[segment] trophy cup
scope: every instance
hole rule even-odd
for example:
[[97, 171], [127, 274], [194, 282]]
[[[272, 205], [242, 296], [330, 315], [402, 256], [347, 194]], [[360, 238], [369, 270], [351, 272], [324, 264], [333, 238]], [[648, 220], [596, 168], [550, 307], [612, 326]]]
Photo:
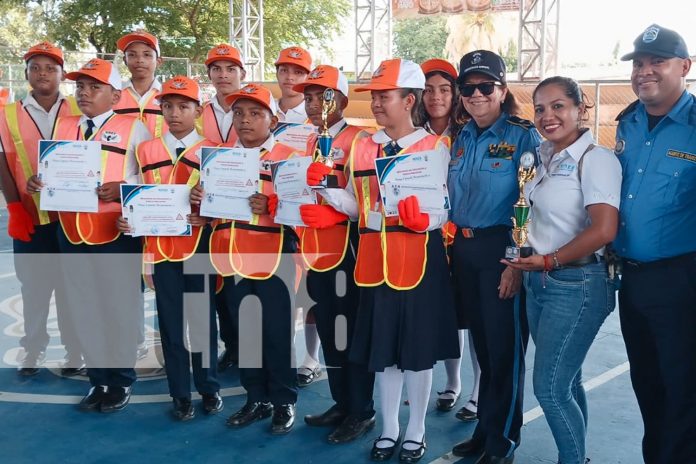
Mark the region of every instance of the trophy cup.
[[524, 187], [526, 183], [533, 179], [536, 173], [535, 164], [535, 156], [530, 152], [526, 152], [521, 155], [518, 171], [519, 198], [513, 207], [513, 215], [511, 218], [513, 223], [512, 238], [516, 246], [507, 246], [505, 254], [505, 258], [510, 260], [522, 257], [528, 257], [532, 255], [532, 248], [524, 246], [527, 240], [527, 227], [530, 221], [529, 216], [530, 207], [527, 203], [524, 193]]
[[[334, 154], [332, 148], [333, 139], [329, 132], [328, 123], [329, 115], [336, 110], [336, 106], [335, 93], [333, 89], [328, 88], [323, 92], [322, 99], [322, 129], [318, 137], [317, 147], [314, 156], [314, 160], [323, 164], [331, 168], [334, 166]], [[330, 187], [329, 182], [330, 176], [326, 176], [322, 182], [313, 188], [321, 188]]]

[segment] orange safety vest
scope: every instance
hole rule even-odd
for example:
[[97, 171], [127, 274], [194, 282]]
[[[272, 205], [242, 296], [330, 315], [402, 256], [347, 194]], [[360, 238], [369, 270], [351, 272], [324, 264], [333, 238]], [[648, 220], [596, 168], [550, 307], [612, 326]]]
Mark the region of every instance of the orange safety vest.
[[[320, 229], [301, 227], [296, 228], [300, 241], [300, 251], [306, 265], [313, 271], [324, 272], [337, 267], [343, 260], [348, 247], [349, 239], [349, 225], [347, 220], [330, 228]], [[351, 148], [355, 140], [370, 135], [364, 127], [345, 125], [333, 140], [332, 147], [344, 154], [335, 161], [333, 169], [329, 176], [334, 177], [339, 188], [345, 188], [346, 184], [345, 166], [348, 162]], [[306, 156], [314, 156], [318, 140], [318, 134], [311, 134], [307, 142]], [[328, 204], [319, 194], [320, 204]]]
[[158, 138], [164, 135], [168, 129], [168, 127], [163, 117], [161, 109], [155, 98], [158, 93], [157, 89], [150, 89], [147, 94], [144, 105], [141, 107], [139, 101], [140, 99], [132, 88], [128, 87], [121, 92], [121, 98], [113, 109], [115, 113], [129, 115], [136, 117], [144, 123], [153, 137]]
[[[356, 284], [363, 287], [373, 287], [384, 283], [396, 290], [409, 290], [414, 288], [422, 281], [427, 261], [427, 244], [430, 232], [415, 232], [403, 226], [399, 217], [385, 217], [383, 213], [379, 187], [373, 160], [383, 155], [382, 145], [375, 143], [370, 137], [356, 140], [351, 151], [350, 163], [354, 190], [358, 204], [360, 236], [354, 274]], [[449, 148], [448, 138], [433, 135], [429, 135], [403, 150], [399, 154], [405, 154], [435, 149], [439, 144]], [[369, 211], [380, 211], [382, 218], [381, 232], [367, 228]]]
[[[251, 221], [228, 220], [222, 219], [214, 221], [210, 242], [211, 261], [218, 273], [226, 277], [236, 274], [248, 279], [264, 280], [273, 276], [280, 262], [284, 235], [283, 227], [273, 222], [273, 218], [269, 215], [254, 215]], [[269, 164], [263, 161], [273, 162], [287, 159], [298, 154], [293, 148], [276, 142], [271, 152], [261, 149], [260, 160], [260, 174], [258, 192], [268, 196], [273, 193], [273, 186]]]
[[[26, 189], [28, 179], [37, 173], [38, 148], [39, 140], [44, 139], [38, 127], [28, 111], [20, 102], [15, 102], [5, 106], [0, 113], [0, 136], [8, 166], [23, 205], [32, 218], [34, 225], [44, 225], [55, 221], [58, 217], [56, 212], [43, 211], [39, 209], [39, 193], [29, 194]], [[54, 127], [59, 116], [79, 115], [80, 111], [74, 98], [70, 96], [61, 101], [59, 107]]]
[[[69, 241], [73, 244], [84, 243], [90, 245], [96, 245], [108, 243], [117, 239], [120, 235], [116, 223], [121, 214], [121, 207], [120, 202], [104, 202], [99, 200], [97, 213], [60, 212], [59, 216], [62, 228]], [[102, 147], [101, 180], [102, 184], [110, 182], [122, 182], [125, 177], [125, 159], [136, 120], [132, 117], [113, 113], [101, 127], [92, 134], [90, 141], [100, 141]], [[53, 140], [85, 140], [79, 122], [80, 116], [70, 116], [57, 119]], [[120, 138], [106, 142], [102, 136], [106, 132], [117, 134]]]
[[[169, 150], [162, 137], [141, 143], [137, 148], [136, 154], [144, 184], [185, 184], [192, 188], [198, 183], [200, 176], [200, 149], [204, 146], [215, 146], [215, 144], [207, 140], [203, 139], [185, 150], [176, 158]], [[146, 236], [143, 256], [145, 263], [159, 263], [165, 261], [184, 261], [191, 257], [195, 252], [199, 244], [202, 233], [202, 227], [193, 227], [191, 236]]]
[[202, 115], [196, 122], [196, 128], [199, 133], [208, 140], [217, 144], [221, 144], [223, 146], [234, 146], [238, 139], [237, 133], [232, 125], [225, 137], [215, 115], [214, 109], [211, 101], [204, 103]]

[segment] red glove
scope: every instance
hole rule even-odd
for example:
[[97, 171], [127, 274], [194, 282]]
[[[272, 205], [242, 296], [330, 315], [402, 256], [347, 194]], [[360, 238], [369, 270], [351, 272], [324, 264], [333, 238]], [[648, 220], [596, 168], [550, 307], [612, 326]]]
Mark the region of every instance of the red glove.
[[445, 247], [450, 246], [453, 244], [456, 233], [457, 227], [453, 222], [449, 221], [443, 226], [442, 231]]
[[316, 186], [320, 184], [327, 174], [328, 175], [332, 170], [332, 168], [322, 163], [318, 162], [312, 162], [307, 171], [307, 185], [312, 186]]
[[13, 238], [21, 241], [28, 242], [31, 240], [31, 236], [35, 231], [32, 218], [26, 210], [20, 201], [8, 203], [7, 207], [9, 215], [8, 226], [8, 235]]
[[271, 217], [275, 217], [278, 203], [278, 198], [277, 194], [270, 194], [268, 197], [267, 206], [269, 213]]
[[429, 216], [425, 213], [421, 213], [417, 197], [412, 195], [400, 201], [398, 207], [399, 216], [404, 226], [416, 232], [424, 232], [429, 227]]
[[300, 205], [300, 211], [301, 217], [304, 223], [309, 227], [319, 229], [329, 228], [348, 219], [348, 216], [335, 210], [334, 208], [328, 205]]

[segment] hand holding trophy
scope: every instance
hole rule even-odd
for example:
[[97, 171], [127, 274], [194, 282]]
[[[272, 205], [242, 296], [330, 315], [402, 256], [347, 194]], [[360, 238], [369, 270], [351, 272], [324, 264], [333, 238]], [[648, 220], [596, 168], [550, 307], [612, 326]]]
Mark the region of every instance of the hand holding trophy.
[[[321, 115], [322, 121], [322, 126], [321, 131], [318, 137], [317, 147], [314, 154], [314, 161], [322, 164], [329, 168], [333, 168], [334, 164], [334, 154], [332, 148], [333, 137], [330, 134], [328, 124], [329, 115], [336, 110], [335, 90], [328, 88], [323, 92], [322, 99], [322, 111]], [[329, 182], [330, 176], [326, 175], [318, 185], [312, 185], [312, 188], [323, 188], [330, 187]]]
[[519, 199], [513, 206], [513, 214], [512, 218], [513, 223], [512, 238], [516, 245], [507, 247], [505, 254], [505, 258], [510, 260], [522, 257], [527, 257], [531, 256], [533, 251], [531, 247], [524, 247], [527, 240], [527, 227], [530, 221], [529, 216], [530, 207], [525, 199], [524, 190], [525, 184], [534, 178], [536, 174], [535, 163], [535, 156], [530, 152], [526, 152], [521, 155], [518, 171]]

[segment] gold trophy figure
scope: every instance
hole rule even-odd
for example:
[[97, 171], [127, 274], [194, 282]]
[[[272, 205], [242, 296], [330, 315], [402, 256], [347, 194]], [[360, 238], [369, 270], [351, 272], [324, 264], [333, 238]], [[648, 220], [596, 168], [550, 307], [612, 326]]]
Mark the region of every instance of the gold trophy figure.
[[[314, 154], [314, 160], [323, 164], [331, 168], [334, 166], [334, 153], [332, 147], [333, 138], [330, 134], [328, 124], [329, 115], [336, 110], [335, 90], [328, 88], [323, 92], [322, 99], [322, 126], [321, 131], [318, 137], [318, 141], [316, 150]], [[313, 188], [324, 188], [329, 187], [329, 180], [330, 176], [326, 176], [321, 183]]]
[[526, 152], [521, 155], [518, 171], [519, 198], [513, 207], [513, 215], [511, 218], [513, 223], [512, 238], [516, 246], [510, 246], [506, 248], [505, 259], [513, 259], [531, 256], [533, 251], [531, 247], [525, 247], [528, 232], [527, 227], [530, 221], [529, 216], [530, 207], [526, 200], [524, 193], [525, 184], [532, 180], [536, 176], [535, 161], [535, 156], [530, 152]]

